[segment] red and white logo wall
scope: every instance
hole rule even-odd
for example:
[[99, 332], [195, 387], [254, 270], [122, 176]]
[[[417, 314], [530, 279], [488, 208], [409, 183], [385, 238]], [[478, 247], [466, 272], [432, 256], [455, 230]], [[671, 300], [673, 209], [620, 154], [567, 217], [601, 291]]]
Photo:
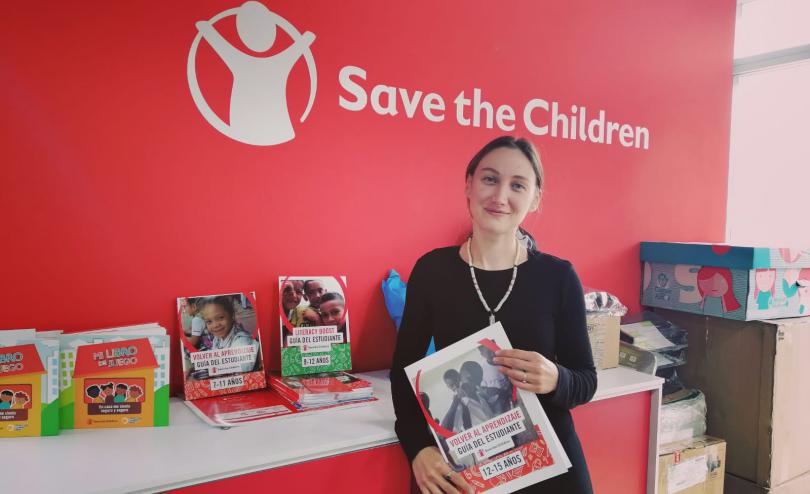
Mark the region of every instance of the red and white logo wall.
[[[353, 292], [352, 362], [361, 370], [388, 366], [396, 334], [379, 293], [380, 277], [394, 267], [406, 280], [415, 260], [429, 249], [459, 241], [470, 229], [462, 182], [467, 161], [485, 142], [505, 133], [530, 138], [539, 148], [546, 174], [542, 211], [524, 224], [545, 251], [572, 261], [583, 281], [611, 291], [637, 311], [640, 273], [638, 240], [722, 241], [725, 222], [734, 1], [681, 0], [676, 4], [635, 0], [495, 3], [487, 0], [380, 2], [309, 0], [196, 0], [189, 2], [150, 2], [147, 8], [133, 9], [129, 2], [80, 2], [19, 2], [6, 13], [8, 28], [0, 30], [2, 177], [0, 198], [5, 224], [3, 279], [4, 326], [76, 330], [156, 319], [173, 328], [177, 294], [229, 292], [246, 284], [257, 291], [258, 317], [269, 339], [277, 339], [277, 284], [267, 282], [280, 273], [343, 272]], [[268, 366], [278, 365], [278, 347], [268, 350]], [[183, 385], [178, 360], [173, 384]]]

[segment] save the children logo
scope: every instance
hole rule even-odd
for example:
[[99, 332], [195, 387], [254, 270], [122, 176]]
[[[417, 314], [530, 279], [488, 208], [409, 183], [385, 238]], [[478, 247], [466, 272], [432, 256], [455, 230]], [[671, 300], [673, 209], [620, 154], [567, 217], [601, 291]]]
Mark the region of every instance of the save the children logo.
[[[302, 57], [307, 67], [310, 82], [308, 102], [298, 121], [304, 122], [312, 109], [317, 89], [317, 72], [311, 48], [316, 36], [308, 30], [303, 33], [288, 21], [258, 1], [250, 0], [239, 6], [222, 11], [209, 19], [196, 22], [197, 33], [191, 45], [187, 62], [187, 77], [192, 99], [206, 121], [225, 136], [246, 144], [261, 146], [277, 145], [291, 140], [296, 136], [288, 105], [287, 83], [293, 68]], [[383, 118], [422, 120], [435, 124], [454, 123], [462, 127], [497, 129], [503, 132], [527, 132], [536, 136], [593, 144], [614, 145], [641, 150], [650, 150], [651, 131], [647, 126], [616, 120], [611, 111], [570, 101], [557, 101], [540, 97], [508, 102], [490, 100], [479, 87], [451, 88], [452, 93], [433, 92], [408, 88], [394, 82], [374, 81], [363, 67], [347, 64], [336, 74], [341, 91], [337, 99], [340, 109], [353, 112], [372, 112]], [[201, 43], [207, 44], [233, 75], [227, 122], [214, 111], [202, 91], [197, 74], [198, 50]], [[290, 46], [272, 55], [267, 55], [275, 45], [278, 28], [293, 40]], [[222, 34], [227, 26], [219, 22], [232, 17], [235, 21], [236, 36], [240, 42], [235, 44]]]
[[[312, 109], [317, 87], [317, 75], [315, 63], [310, 47], [316, 36], [310, 31], [302, 33], [286, 19], [271, 11], [260, 2], [251, 0], [237, 7], [220, 12], [208, 20], [196, 22], [198, 32], [191, 45], [187, 63], [187, 76], [192, 98], [198, 109], [207, 122], [220, 132], [230, 138], [246, 144], [265, 146], [280, 144], [292, 140], [295, 134], [287, 102], [287, 82], [293, 66], [303, 57], [309, 73], [310, 84], [308, 104], [299, 119], [303, 123]], [[233, 75], [233, 84], [231, 92], [229, 118], [227, 123], [212, 110], [201, 90], [197, 79], [196, 66], [198, 48], [203, 39], [222, 60]], [[248, 53], [230, 43], [216, 28], [217, 22], [231, 16], [235, 17], [237, 34], [245, 46], [257, 54]], [[292, 39], [292, 44], [283, 51], [271, 56], [260, 56], [273, 47], [279, 27]]]

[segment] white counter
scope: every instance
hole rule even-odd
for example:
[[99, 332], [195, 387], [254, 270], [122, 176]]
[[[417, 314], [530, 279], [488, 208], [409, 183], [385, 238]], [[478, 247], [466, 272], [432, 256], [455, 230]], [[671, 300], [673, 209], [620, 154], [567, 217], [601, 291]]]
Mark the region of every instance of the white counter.
[[[387, 374], [388, 370], [358, 374], [372, 382], [378, 401], [366, 406], [270, 419], [224, 430], [205, 425], [178, 398], [170, 401], [170, 427], [93, 430], [67, 430], [55, 437], [2, 439], [0, 470], [4, 492], [102, 493], [115, 492], [147, 492], [170, 489], [396, 443], [393, 427], [394, 417]], [[624, 368], [599, 371], [599, 383], [595, 400], [661, 388], [661, 379]]]
[[640, 392], [660, 389], [664, 381], [662, 378], [638, 372], [626, 367], [619, 367], [610, 369], [598, 371], [598, 383], [596, 392], [591, 401], [596, 401]]

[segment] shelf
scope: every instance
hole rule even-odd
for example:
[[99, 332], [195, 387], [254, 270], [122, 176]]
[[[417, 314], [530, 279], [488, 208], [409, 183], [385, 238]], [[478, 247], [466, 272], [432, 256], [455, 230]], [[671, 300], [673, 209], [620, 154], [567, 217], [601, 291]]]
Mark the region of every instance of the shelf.
[[[5, 490], [24, 492], [95, 493], [106, 492], [139, 492], [171, 489], [397, 443], [387, 370], [358, 374], [370, 381], [379, 400], [365, 406], [269, 419], [225, 430], [207, 426], [177, 398], [170, 400], [170, 427], [91, 430], [67, 430], [55, 437], [3, 439]], [[595, 400], [660, 388], [661, 379], [624, 368], [599, 371], [599, 383]], [[48, 475], [18, 475], [18, 473], [40, 471], [47, 468]]]

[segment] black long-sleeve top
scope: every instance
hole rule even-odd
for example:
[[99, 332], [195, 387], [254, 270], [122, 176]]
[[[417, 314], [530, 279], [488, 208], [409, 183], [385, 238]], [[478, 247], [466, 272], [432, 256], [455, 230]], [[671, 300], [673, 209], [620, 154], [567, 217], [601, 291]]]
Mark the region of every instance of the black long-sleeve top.
[[[555, 392], [538, 396], [547, 415], [573, 465], [566, 478], [546, 481], [526, 491], [544, 492], [564, 486], [567, 492], [590, 492], [590, 482], [585, 461], [569, 409], [591, 400], [596, 388], [597, 379], [586, 327], [584, 301], [581, 284], [570, 262], [531, 250], [527, 261], [519, 265], [513, 291], [495, 317], [501, 321], [513, 348], [537, 352], [556, 363], [560, 375]], [[408, 283], [405, 309], [399, 332], [391, 370], [392, 396], [397, 419], [395, 429], [403, 448], [410, 461], [423, 447], [436, 446], [403, 368], [425, 356], [431, 337], [435, 338], [436, 349], [441, 349], [489, 325], [489, 314], [480, 302], [471, 278], [468, 264], [460, 257], [458, 246], [433, 250], [420, 258], [413, 269]], [[475, 268], [480, 290], [489, 306], [495, 308], [506, 292], [513, 270], [486, 271]]]

